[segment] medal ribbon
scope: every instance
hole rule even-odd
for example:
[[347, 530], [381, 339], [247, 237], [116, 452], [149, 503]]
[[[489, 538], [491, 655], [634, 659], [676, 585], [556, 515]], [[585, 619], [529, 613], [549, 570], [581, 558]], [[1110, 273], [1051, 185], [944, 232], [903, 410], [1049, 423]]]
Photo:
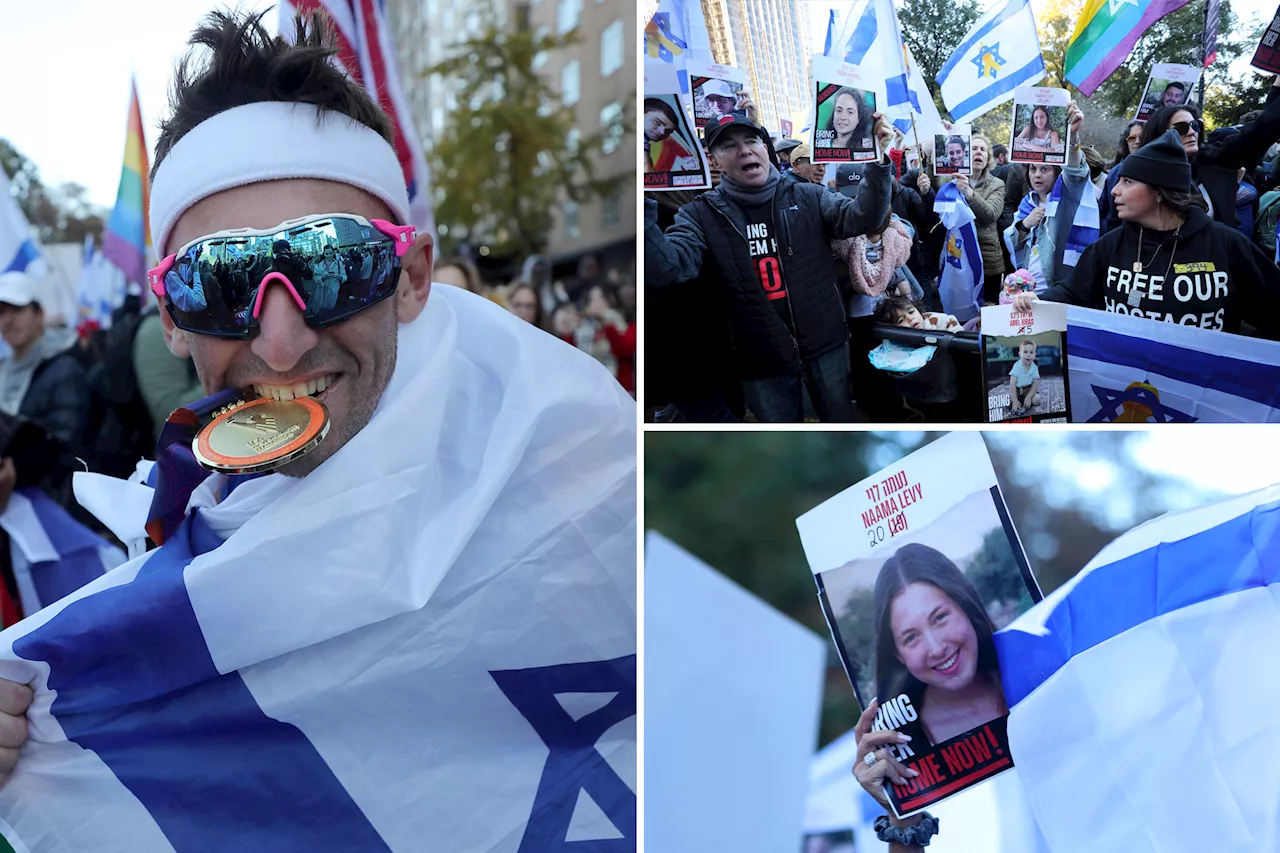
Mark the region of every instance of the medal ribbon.
[[145, 528], [149, 537], [158, 545], [163, 545], [182, 523], [191, 494], [211, 473], [196, 461], [191, 445], [201, 427], [202, 421], [216, 411], [241, 399], [241, 392], [234, 388], [228, 388], [174, 411], [167, 420], [162, 430], [158, 444], [155, 471], [155, 492]]

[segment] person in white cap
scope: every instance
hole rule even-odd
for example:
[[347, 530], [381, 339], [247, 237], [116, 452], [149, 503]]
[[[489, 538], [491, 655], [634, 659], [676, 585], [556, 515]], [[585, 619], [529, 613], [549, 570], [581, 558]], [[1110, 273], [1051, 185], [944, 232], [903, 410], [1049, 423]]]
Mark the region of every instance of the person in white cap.
[[[265, 31], [259, 15], [215, 11], [192, 36], [193, 56], [180, 64], [153, 169], [149, 227], [161, 263], [150, 275], [170, 349], [193, 358], [207, 398], [176, 411], [164, 429], [146, 519], [118, 510], [112, 531], [135, 550], [143, 530], [158, 546], [0, 635], [0, 672], [29, 686], [0, 681], [0, 771], [12, 770], [26, 732], [22, 711], [31, 701], [31, 742], [0, 796], [0, 835], [12, 829], [31, 851], [209, 849], [229, 837], [244, 849], [283, 850], [305, 842], [332, 850], [514, 850], [566, 832], [584, 786], [604, 784], [596, 799], [620, 832], [635, 833], [634, 725], [612, 725], [635, 716], [636, 418], [634, 401], [598, 362], [473, 293], [432, 282], [432, 237], [409, 226], [408, 194], [389, 121], [368, 95], [331, 63], [337, 50], [321, 15], [299, 20], [295, 45]], [[304, 261], [322, 243], [382, 257], [388, 275], [350, 305], [309, 299], [322, 286]], [[176, 305], [164, 280], [178, 257], [200, 257], [216, 270], [229, 242], [268, 260], [243, 288], [231, 275], [201, 277], [207, 310]], [[566, 714], [547, 690], [612, 694], [605, 707]], [[125, 660], [129, 666], [111, 678], [108, 716], [75, 715], [95, 703], [91, 683]], [[296, 435], [322, 436], [281, 457], [277, 444]], [[151, 598], [163, 586], [188, 602], [177, 607]], [[236, 770], [210, 771], [239, 745]], [[285, 415], [306, 425], [302, 433], [285, 429]], [[135, 646], [157, 629], [164, 641]]]
[[89, 408], [89, 393], [85, 371], [71, 351], [76, 339], [73, 332], [46, 328], [44, 312], [38, 300], [36, 282], [25, 272], [14, 271], [0, 275], [0, 332], [12, 353], [0, 361], [0, 411], [7, 415], [24, 417], [40, 426], [50, 435], [65, 443], [72, 452], [79, 452]]
[[702, 97], [707, 107], [709, 118], [714, 119], [739, 109], [739, 98], [727, 81], [716, 79], [710, 79], [701, 86]]

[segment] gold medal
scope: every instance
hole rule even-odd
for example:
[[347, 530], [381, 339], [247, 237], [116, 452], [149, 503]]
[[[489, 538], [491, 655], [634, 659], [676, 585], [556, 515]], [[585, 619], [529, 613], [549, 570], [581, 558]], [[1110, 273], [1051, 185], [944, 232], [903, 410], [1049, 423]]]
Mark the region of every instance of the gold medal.
[[193, 452], [199, 464], [210, 470], [226, 474], [245, 474], [272, 471], [298, 458], [318, 446], [327, 434], [330, 424], [327, 408], [319, 401], [309, 396], [287, 401], [262, 398], [235, 404], [217, 413], [213, 420], [201, 430], [193, 443]]

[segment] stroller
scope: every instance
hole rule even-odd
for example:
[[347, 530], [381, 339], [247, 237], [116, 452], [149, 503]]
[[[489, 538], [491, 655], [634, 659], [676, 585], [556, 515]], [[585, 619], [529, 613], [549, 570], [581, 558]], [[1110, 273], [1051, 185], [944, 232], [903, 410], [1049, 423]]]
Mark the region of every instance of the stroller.
[[981, 350], [978, 332], [942, 332], [876, 323], [873, 334], [880, 341], [914, 350], [924, 347], [935, 347], [936, 351], [920, 366], [908, 372], [882, 370], [891, 379], [896, 390], [930, 422], [980, 422], [984, 421]]

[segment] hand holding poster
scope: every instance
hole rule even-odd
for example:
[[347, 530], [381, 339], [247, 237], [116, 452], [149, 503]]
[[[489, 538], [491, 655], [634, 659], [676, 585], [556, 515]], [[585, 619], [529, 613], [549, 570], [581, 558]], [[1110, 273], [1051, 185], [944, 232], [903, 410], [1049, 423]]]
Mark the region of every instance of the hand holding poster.
[[1064, 89], [1038, 87], [1019, 87], [1015, 90], [1013, 128], [1010, 149], [1010, 161], [1016, 163], [1045, 163], [1053, 165], [1065, 165], [1069, 138], [1067, 111], [1070, 100], [1070, 94]]
[[934, 135], [934, 175], [972, 175], [971, 126], [967, 124], [952, 125], [950, 132]]
[[671, 65], [646, 60], [643, 117], [644, 188], [658, 191], [708, 189], [711, 185], [708, 164], [702, 148], [687, 116], [676, 71]]
[[1267, 27], [1251, 62], [1252, 67], [1272, 73], [1280, 73], [1280, 9], [1278, 9]]
[[987, 398], [988, 422], [1040, 422], [1069, 423], [1069, 402], [1066, 336], [1067, 322], [1067, 305], [1050, 302], [1036, 302], [1032, 311], [1019, 312], [1010, 304], [981, 308], [981, 319], [984, 381]]
[[1187, 103], [1202, 70], [1194, 66], [1174, 64], [1155, 64], [1152, 68], [1144, 93], [1134, 118], [1144, 122], [1159, 108], [1167, 106], [1178, 106]]
[[729, 113], [742, 111], [746, 96], [744, 92], [745, 74], [739, 69], [724, 65], [689, 61], [688, 66], [694, 109], [695, 124], [700, 132], [708, 122], [712, 122]]
[[923, 809], [1013, 766], [1004, 725], [1007, 715], [993, 635], [1041, 597], [1009, 517], [981, 435], [971, 432], [949, 434], [834, 497], [797, 519], [797, 525], [834, 641], [861, 707], [880, 700], [872, 731], [897, 730], [911, 739], [888, 749], [894, 759], [919, 774], [904, 786], [885, 782], [885, 798], [899, 816]]
[[818, 55], [813, 57], [812, 67], [815, 89], [813, 121], [813, 163], [872, 162], [880, 159], [881, 153], [876, 135], [874, 114], [882, 100], [870, 86], [870, 80], [864, 82], [858, 67], [844, 63], [838, 59]]

